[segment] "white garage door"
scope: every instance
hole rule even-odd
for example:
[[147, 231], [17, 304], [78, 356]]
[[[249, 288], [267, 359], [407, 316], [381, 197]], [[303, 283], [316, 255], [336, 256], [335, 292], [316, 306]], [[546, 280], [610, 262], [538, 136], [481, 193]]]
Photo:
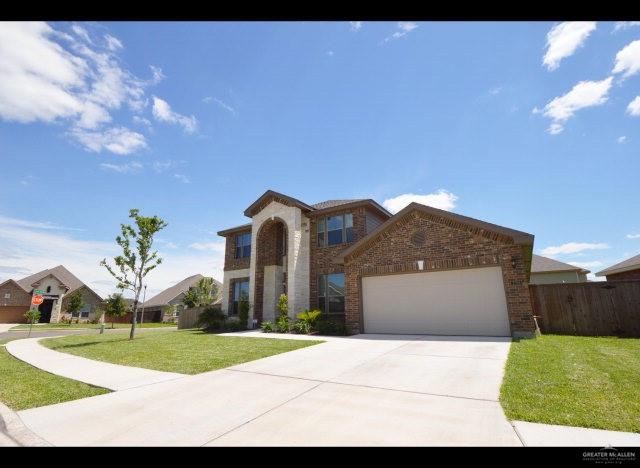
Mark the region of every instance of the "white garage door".
[[364, 332], [371, 333], [467, 335], [506, 336], [510, 335], [505, 294], [500, 266], [458, 270], [364, 277], [362, 282], [363, 296]]

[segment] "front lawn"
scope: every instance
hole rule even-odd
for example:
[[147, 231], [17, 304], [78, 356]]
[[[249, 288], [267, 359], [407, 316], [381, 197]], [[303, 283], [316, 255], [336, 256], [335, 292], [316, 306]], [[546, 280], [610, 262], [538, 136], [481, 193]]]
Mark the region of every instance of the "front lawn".
[[[77, 324], [49, 323], [44, 323], [40, 324], [34, 324], [33, 331], [43, 330], [72, 329], [100, 329], [100, 324], [82, 323]], [[173, 323], [164, 323], [148, 322], [150, 323], [137, 324], [135, 328], [156, 328], [177, 327], [177, 324]], [[118, 328], [130, 328], [132, 324], [120, 323], [111, 324], [110, 322], [105, 322], [105, 329]], [[29, 324], [20, 324], [10, 329], [10, 331], [25, 330], [29, 330]]]
[[516, 341], [512, 343], [501, 391], [500, 401], [508, 419], [632, 432], [640, 432], [640, 339], [607, 337], [583, 337], [552, 335], [543, 335], [536, 339]]
[[11, 356], [4, 347], [0, 347], [0, 400], [15, 411], [47, 405], [108, 393], [109, 390], [92, 386], [73, 380], [51, 374], [31, 366]]
[[213, 334], [208, 334], [198, 330], [186, 330], [182, 331], [145, 333], [139, 335], [132, 341], [120, 334], [86, 335], [73, 335], [42, 340], [40, 343], [52, 349], [92, 359], [125, 365], [186, 374], [195, 374], [222, 368], [309, 346], [323, 342], [321, 341], [221, 336]]

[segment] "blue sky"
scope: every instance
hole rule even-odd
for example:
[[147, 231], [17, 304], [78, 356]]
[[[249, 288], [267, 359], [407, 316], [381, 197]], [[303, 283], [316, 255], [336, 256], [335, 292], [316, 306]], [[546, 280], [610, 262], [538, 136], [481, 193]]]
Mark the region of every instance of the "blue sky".
[[640, 252], [640, 97], [640, 25], [635, 23], [469, 22], [340, 22], [58, 23], [0, 23], [0, 281], [63, 263], [103, 294], [112, 292], [114, 284], [97, 263], [102, 257], [115, 255], [113, 239], [131, 207], [165, 218], [170, 226], [160, 234], [157, 245], [166, 262], [148, 278], [151, 294], [195, 272], [222, 278], [223, 242], [214, 232], [248, 221], [241, 212], [268, 188], [314, 203], [325, 199], [372, 197], [395, 211], [412, 199], [535, 234], [534, 251], [596, 271]]

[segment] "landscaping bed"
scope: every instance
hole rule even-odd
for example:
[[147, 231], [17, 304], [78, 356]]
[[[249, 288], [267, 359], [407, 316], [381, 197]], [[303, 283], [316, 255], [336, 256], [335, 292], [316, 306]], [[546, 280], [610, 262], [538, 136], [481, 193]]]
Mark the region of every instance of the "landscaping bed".
[[506, 415], [509, 419], [543, 423], [586, 427], [619, 431], [640, 432], [640, 339], [632, 338], [564, 336], [558, 335], [543, 335], [536, 339], [513, 341], [502, 384], [500, 400]]
[[[100, 329], [101, 325], [100, 324], [86, 323], [73, 324], [63, 323], [45, 323], [41, 324], [33, 324], [33, 331], [41, 330], [74, 329]], [[150, 323], [136, 324], [136, 328], [157, 328], [176, 327], [176, 323], [162, 323], [148, 322]], [[131, 323], [118, 323], [112, 324], [106, 321], [105, 325], [105, 329], [120, 328], [131, 328]], [[28, 330], [30, 326], [29, 324], [20, 324], [10, 329], [9, 331]]]
[[197, 330], [186, 330], [182, 331], [159, 332], [140, 334], [133, 340], [119, 334], [87, 335], [74, 335], [58, 338], [43, 339], [40, 343], [54, 350], [88, 358], [118, 364], [178, 373], [193, 374], [219, 369], [317, 344], [323, 342], [316, 340], [293, 340], [221, 336]]
[[95, 387], [73, 380], [51, 374], [31, 366], [11, 356], [4, 347], [0, 347], [0, 400], [15, 411], [58, 403], [108, 393], [107, 389]]

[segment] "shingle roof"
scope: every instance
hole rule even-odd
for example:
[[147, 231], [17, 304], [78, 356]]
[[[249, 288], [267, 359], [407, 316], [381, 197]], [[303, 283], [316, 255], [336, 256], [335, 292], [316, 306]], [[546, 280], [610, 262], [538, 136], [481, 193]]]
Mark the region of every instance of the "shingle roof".
[[578, 271], [582, 273], [590, 273], [590, 271], [585, 269], [549, 258], [533, 254], [532, 259], [531, 273], [557, 272], [564, 271]]
[[617, 273], [638, 269], [640, 269], [640, 254], [611, 266], [595, 274], [597, 276], [604, 276]]
[[[144, 304], [144, 308], [151, 307], [164, 306], [183, 292], [185, 292], [191, 287], [195, 286], [200, 279], [204, 278], [204, 276], [200, 274], [196, 274], [187, 278], [172, 286], [164, 290], [155, 296], [147, 300]], [[220, 283], [214, 279], [214, 283], [221, 287]]]
[[29, 292], [33, 289], [33, 285], [49, 275], [53, 275], [66, 286], [70, 289], [66, 292], [68, 294], [81, 287], [86, 285], [62, 265], [59, 265], [53, 268], [44, 270], [26, 277], [20, 280], [16, 281], [25, 291]]
[[360, 201], [364, 201], [366, 199], [343, 199], [339, 200], [328, 200], [313, 204], [311, 206], [316, 209], [322, 209], [331, 208], [342, 205], [346, 204]]

